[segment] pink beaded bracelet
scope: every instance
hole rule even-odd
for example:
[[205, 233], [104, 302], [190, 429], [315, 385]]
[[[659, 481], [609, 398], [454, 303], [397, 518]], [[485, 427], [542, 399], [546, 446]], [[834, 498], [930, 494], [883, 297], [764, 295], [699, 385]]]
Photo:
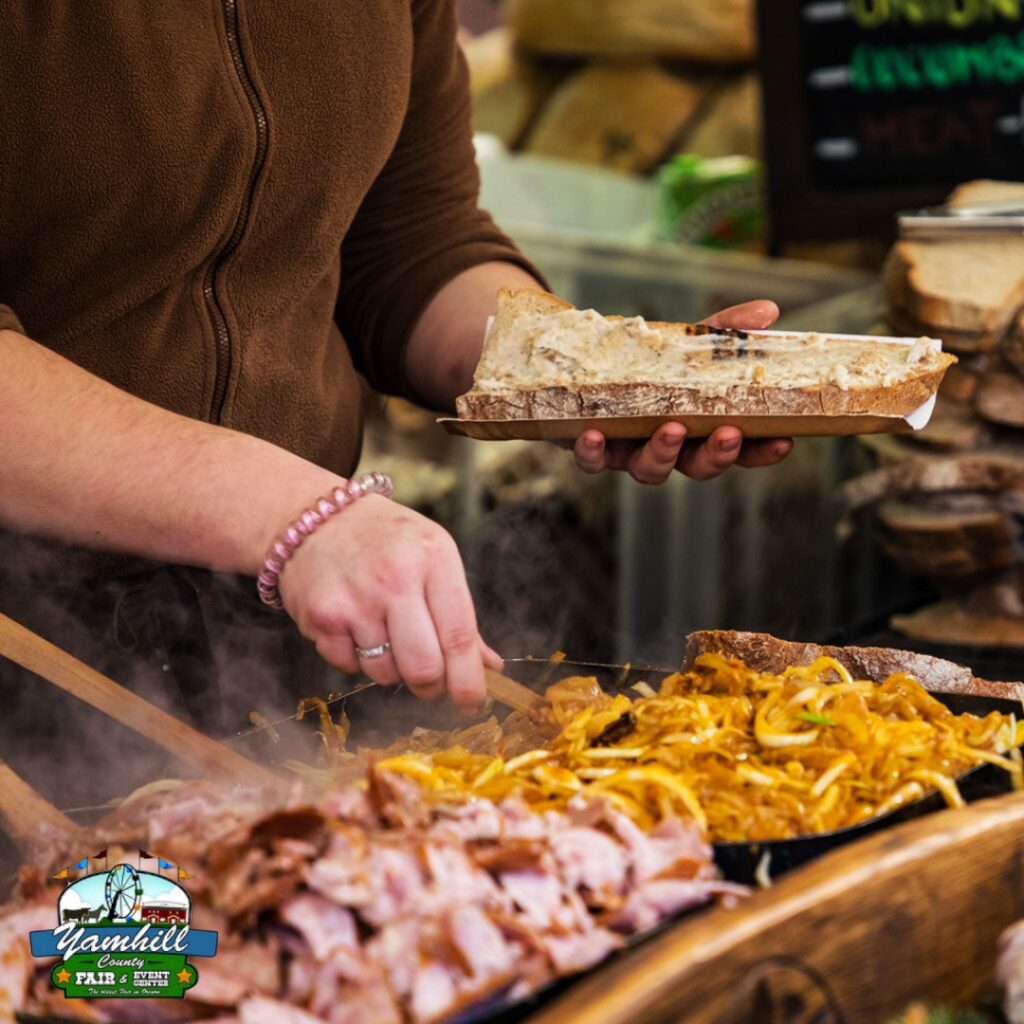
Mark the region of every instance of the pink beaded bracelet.
[[284, 608], [279, 591], [279, 577], [285, 565], [306, 538], [331, 517], [366, 494], [375, 492], [389, 499], [393, 493], [393, 480], [387, 475], [376, 471], [348, 481], [344, 486], [334, 488], [329, 495], [321, 498], [311, 507], [306, 509], [273, 542], [257, 579], [257, 588], [262, 602], [276, 609]]

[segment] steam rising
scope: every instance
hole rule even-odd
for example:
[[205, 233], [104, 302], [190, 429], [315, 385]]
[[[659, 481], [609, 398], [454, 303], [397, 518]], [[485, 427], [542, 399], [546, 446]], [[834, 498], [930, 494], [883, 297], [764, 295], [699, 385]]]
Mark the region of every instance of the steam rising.
[[[191, 569], [161, 568], [120, 580], [62, 584], [48, 553], [37, 557], [35, 546], [26, 542], [17, 574], [0, 574], [0, 611], [160, 708], [218, 738], [246, 727], [253, 708], [273, 718], [293, 713], [298, 695], [326, 694], [330, 688], [327, 667], [286, 618], [263, 608], [248, 580], [211, 576]], [[0, 699], [3, 709], [0, 755], [44, 797], [61, 809], [95, 807], [161, 777], [195, 777], [197, 770], [83, 702], [5, 660], [0, 660]], [[13, 850], [0, 850], [0, 865], [12, 866]]]

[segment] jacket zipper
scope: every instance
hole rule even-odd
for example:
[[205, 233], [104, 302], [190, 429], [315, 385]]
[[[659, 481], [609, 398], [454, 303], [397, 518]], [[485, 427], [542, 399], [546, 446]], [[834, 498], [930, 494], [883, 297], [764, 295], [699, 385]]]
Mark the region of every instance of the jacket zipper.
[[229, 51], [236, 74], [252, 110], [256, 131], [256, 147], [247, 185], [231, 234], [209, 265], [203, 281], [203, 294], [215, 337], [215, 377], [211, 408], [211, 422], [221, 422], [232, 366], [232, 340], [224, 303], [223, 291], [218, 284], [222, 269], [237, 248], [246, 229], [253, 202], [255, 188], [265, 163], [268, 139], [268, 124], [266, 112], [247, 67], [240, 43], [238, 0], [221, 0]]

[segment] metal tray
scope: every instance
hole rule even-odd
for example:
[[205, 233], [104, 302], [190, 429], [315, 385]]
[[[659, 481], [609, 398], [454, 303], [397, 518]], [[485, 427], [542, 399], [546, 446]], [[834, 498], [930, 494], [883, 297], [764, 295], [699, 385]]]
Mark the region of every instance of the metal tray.
[[[759, 862], [768, 853], [768, 872], [775, 878], [840, 846], [886, 827], [943, 809], [946, 803], [936, 791], [892, 812], [846, 828], [789, 839], [746, 843], [724, 842], [714, 844], [715, 859], [724, 876], [731, 881], [752, 884]], [[370, 685], [339, 697], [331, 703], [335, 718], [343, 705], [351, 724], [349, 746], [383, 747], [408, 734], [417, 726], [446, 730], [466, 727], [469, 721], [447, 702], [424, 703], [402, 687], [393, 688]], [[505, 662], [506, 673], [539, 693], [556, 680], [571, 675], [595, 676], [606, 693], [620, 692], [643, 680], [655, 685], [675, 669], [519, 659]], [[300, 722], [291, 719], [275, 724], [272, 730], [262, 729], [239, 736], [236, 741], [253, 757], [274, 760], [297, 758], [308, 761], [315, 757], [315, 716], [308, 716]], [[1024, 708], [1021, 699], [993, 695], [990, 683], [979, 693], [946, 692], [929, 687], [929, 692], [954, 712], [984, 715], [993, 711], [1022, 715]], [[957, 779], [963, 797], [970, 802], [1010, 791], [1010, 781], [1006, 773], [994, 765], [979, 764]], [[492, 712], [501, 720], [508, 711], [496, 704]]]

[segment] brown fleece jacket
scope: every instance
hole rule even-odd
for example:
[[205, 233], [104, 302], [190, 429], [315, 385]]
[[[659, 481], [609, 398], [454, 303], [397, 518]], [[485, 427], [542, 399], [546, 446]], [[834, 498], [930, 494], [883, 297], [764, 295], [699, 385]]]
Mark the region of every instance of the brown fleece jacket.
[[495, 258], [527, 265], [476, 203], [479, 182], [472, 154], [466, 68], [456, 45], [453, 0], [302, 0], [101, 0], [97, 2], [0, 0], [0, 304], [0, 327], [23, 327], [25, 333], [121, 388], [174, 411], [260, 436], [344, 475], [358, 462], [362, 416], [358, 372], [383, 392], [409, 394], [403, 349], [423, 307], [454, 274]]

